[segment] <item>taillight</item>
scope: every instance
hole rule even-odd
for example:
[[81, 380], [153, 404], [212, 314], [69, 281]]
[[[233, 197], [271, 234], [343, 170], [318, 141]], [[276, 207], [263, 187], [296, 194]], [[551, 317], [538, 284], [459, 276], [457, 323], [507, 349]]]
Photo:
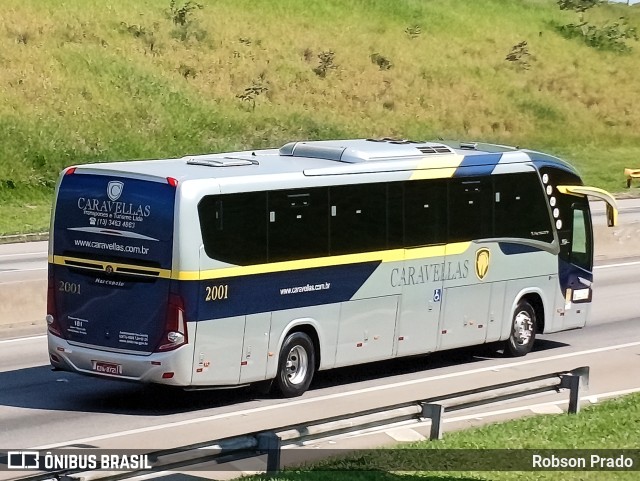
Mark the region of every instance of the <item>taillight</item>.
[[188, 343], [187, 327], [185, 319], [185, 308], [183, 298], [176, 294], [170, 294], [167, 310], [165, 325], [165, 330], [163, 334], [159, 345], [156, 351], [169, 351]]
[[166, 179], [168, 183], [171, 187], [177, 188], [179, 181], [176, 179], [172, 177], [167, 177]]
[[48, 330], [50, 333], [59, 337], [63, 337], [61, 328], [57, 318], [57, 312], [55, 295], [56, 293], [55, 286], [55, 282], [50, 278], [49, 280], [47, 294], [47, 310], [46, 319]]

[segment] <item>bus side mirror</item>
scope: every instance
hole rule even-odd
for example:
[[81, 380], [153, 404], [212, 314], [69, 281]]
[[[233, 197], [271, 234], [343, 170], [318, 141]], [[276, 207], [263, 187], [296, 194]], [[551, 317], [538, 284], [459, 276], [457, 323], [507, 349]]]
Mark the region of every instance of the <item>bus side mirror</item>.
[[617, 226], [618, 222], [618, 211], [611, 205], [607, 203], [606, 205], [606, 209], [607, 223], [608, 227], [613, 227]]

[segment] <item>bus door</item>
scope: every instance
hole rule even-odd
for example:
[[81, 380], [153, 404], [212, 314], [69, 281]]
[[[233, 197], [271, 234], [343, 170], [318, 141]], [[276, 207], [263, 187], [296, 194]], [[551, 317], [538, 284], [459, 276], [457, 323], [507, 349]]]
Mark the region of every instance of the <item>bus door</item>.
[[403, 267], [395, 269], [392, 273], [391, 282], [393, 287], [402, 286], [401, 308], [396, 331], [397, 356], [403, 356], [434, 351], [437, 347], [438, 327], [442, 302], [442, 272], [444, 268], [445, 255], [445, 245], [428, 247], [405, 250], [405, 261]]
[[491, 179], [487, 177], [463, 177], [452, 179], [449, 186], [449, 243], [446, 250], [445, 264], [441, 274], [443, 281], [443, 313], [441, 317], [439, 350], [484, 343], [486, 337], [492, 290], [492, 284], [496, 279], [496, 272], [491, 267], [491, 262], [496, 253], [491, 251], [497, 244], [473, 242], [472, 239], [490, 238], [493, 234], [492, 204], [493, 190]]
[[557, 189], [559, 193], [558, 208], [553, 210], [560, 243], [559, 268], [560, 287], [564, 298], [564, 321], [562, 325], [564, 329], [584, 326], [588, 318], [592, 297], [593, 267], [593, 237], [590, 211], [587, 195], [595, 197], [606, 203], [607, 226], [612, 227], [617, 224], [617, 205], [613, 196], [604, 190], [592, 187], [558, 185]]
[[570, 195], [561, 195], [559, 199], [563, 216], [556, 220], [560, 242], [559, 271], [560, 286], [564, 301], [564, 319], [562, 325], [563, 329], [575, 328], [584, 326], [588, 317], [592, 298], [593, 264], [593, 240], [589, 205], [586, 197]]
[[396, 333], [396, 352], [398, 356], [409, 355], [434, 351], [437, 347], [438, 327], [442, 302], [443, 273], [445, 258], [445, 245], [447, 237], [447, 181], [443, 179], [417, 179], [405, 184], [403, 193], [404, 227], [404, 263], [393, 270], [391, 278], [392, 287], [403, 289]]

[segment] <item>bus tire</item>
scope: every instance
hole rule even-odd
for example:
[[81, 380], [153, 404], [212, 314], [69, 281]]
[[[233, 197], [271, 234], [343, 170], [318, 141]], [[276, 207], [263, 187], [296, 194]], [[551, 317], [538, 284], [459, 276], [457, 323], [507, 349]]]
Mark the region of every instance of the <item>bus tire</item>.
[[523, 356], [530, 352], [533, 346], [536, 337], [537, 323], [535, 311], [531, 304], [527, 300], [521, 299], [518, 303], [514, 312], [509, 338], [505, 343], [504, 351], [506, 355], [513, 357], [518, 357]]
[[279, 357], [279, 362], [277, 375], [275, 380], [277, 388], [283, 396], [287, 398], [300, 396], [307, 390], [312, 380], [315, 369], [315, 353], [313, 343], [307, 334], [300, 332], [295, 332], [288, 335], [283, 344]]

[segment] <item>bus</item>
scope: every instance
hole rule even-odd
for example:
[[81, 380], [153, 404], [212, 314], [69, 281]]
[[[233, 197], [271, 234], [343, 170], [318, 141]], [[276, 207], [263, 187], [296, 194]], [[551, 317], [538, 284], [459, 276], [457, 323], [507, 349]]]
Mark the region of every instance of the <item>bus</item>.
[[56, 188], [48, 256], [48, 351], [53, 368], [104, 378], [171, 385], [191, 389], [270, 384], [287, 398], [304, 394], [317, 371], [480, 344], [501, 342], [507, 355], [522, 356], [531, 351], [537, 334], [584, 327], [589, 315], [593, 285], [593, 237], [588, 195], [607, 201], [607, 222], [613, 226], [617, 217], [615, 199], [605, 191], [584, 186], [576, 170], [562, 159], [535, 151], [483, 143], [410, 141], [385, 138], [290, 142], [280, 148], [191, 156], [175, 159], [97, 163], [68, 167], [62, 172]]

